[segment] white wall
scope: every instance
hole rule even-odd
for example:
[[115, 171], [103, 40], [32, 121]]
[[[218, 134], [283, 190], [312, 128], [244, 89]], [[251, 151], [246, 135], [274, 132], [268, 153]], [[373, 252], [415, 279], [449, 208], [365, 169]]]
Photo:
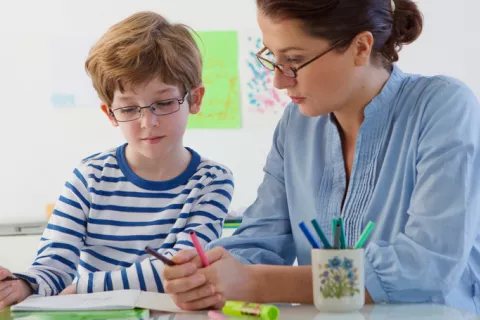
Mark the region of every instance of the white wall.
[[[147, 10], [157, 11], [173, 21], [185, 23], [198, 30], [239, 30], [256, 28], [254, 0], [92, 0], [73, 1], [53, 0], [18, 0], [12, 1], [0, 0], [0, 101], [2, 110], [0, 120], [1, 155], [0, 160], [0, 198], [2, 205], [0, 213], [0, 222], [44, 219], [44, 204], [56, 200], [65, 180], [79, 160], [88, 155], [122, 143], [120, 133], [111, 127], [98, 109], [57, 109], [50, 107], [50, 88], [47, 80], [51, 72], [47, 47], [47, 39], [54, 35], [62, 34], [99, 36], [111, 25], [136, 11]], [[407, 72], [430, 74], [440, 73], [455, 76], [468, 83], [480, 97], [480, 75], [479, 42], [480, 20], [476, 17], [480, 9], [480, 0], [419, 0], [425, 16], [425, 32], [417, 42], [402, 51], [400, 67]], [[233, 210], [248, 205], [254, 200], [257, 188], [262, 178], [262, 169], [274, 127], [274, 122], [269, 119], [263, 127], [234, 130], [188, 130], [185, 137], [185, 143], [205, 155], [227, 165], [234, 171], [237, 187], [232, 206]]]

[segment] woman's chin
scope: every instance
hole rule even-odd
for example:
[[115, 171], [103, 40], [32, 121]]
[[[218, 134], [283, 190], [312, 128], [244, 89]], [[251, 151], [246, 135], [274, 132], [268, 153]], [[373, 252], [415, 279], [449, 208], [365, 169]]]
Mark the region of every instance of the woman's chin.
[[315, 117], [323, 115], [326, 115], [330, 113], [330, 111], [325, 110], [316, 106], [309, 105], [308, 103], [301, 103], [297, 105], [302, 115], [309, 117]]

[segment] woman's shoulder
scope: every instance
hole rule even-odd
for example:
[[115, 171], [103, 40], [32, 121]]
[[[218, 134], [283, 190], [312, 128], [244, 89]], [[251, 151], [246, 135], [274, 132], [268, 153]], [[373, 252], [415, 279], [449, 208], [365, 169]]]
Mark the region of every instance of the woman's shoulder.
[[401, 113], [406, 113], [410, 115], [425, 115], [437, 113], [443, 113], [445, 117], [463, 113], [474, 115], [478, 119], [471, 119], [476, 121], [480, 121], [480, 105], [477, 97], [468, 85], [458, 79], [444, 75], [426, 76], [421, 75], [405, 74], [405, 78], [402, 86], [399, 91], [397, 102], [397, 111]]
[[473, 91], [465, 83], [458, 79], [448, 76], [443, 75], [427, 76], [422, 75], [406, 74], [406, 76], [403, 87], [401, 90], [401, 95], [406, 99], [413, 99], [426, 104], [433, 101], [438, 102], [451, 102], [457, 100], [467, 100], [478, 103], [478, 101]]

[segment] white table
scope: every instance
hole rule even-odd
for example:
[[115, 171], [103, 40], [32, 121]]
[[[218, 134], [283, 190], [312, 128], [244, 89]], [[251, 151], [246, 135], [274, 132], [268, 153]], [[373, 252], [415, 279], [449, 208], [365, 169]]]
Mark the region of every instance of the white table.
[[[480, 316], [462, 311], [442, 305], [424, 304], [393, 305], [371, 305], [364, 307], [361, 311], [348, 314], [333, 314], [319, 313], [314, 306], [281, 306], [279, 320], [415, 320], [467, 320], [480, 319]], [[162, 314], [152, 313], [150, 319], [159, 320], [210, 320], [205, 311], [198, 313], [172, 314]], [[254, 318], [237, 318], [229, 317], [229, 319], [256, 319]]]

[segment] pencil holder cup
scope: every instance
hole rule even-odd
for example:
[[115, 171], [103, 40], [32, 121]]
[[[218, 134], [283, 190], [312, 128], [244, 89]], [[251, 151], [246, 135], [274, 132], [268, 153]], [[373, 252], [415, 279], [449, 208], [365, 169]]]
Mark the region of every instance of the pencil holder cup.
[[359, 310], [363, 307], [365, 298], [364, 279], [364, 249], [312, 249], [311, 257], [312, 263], [313, 288], [314, 302], [317, 309], [322, 312], [350, 312]]

